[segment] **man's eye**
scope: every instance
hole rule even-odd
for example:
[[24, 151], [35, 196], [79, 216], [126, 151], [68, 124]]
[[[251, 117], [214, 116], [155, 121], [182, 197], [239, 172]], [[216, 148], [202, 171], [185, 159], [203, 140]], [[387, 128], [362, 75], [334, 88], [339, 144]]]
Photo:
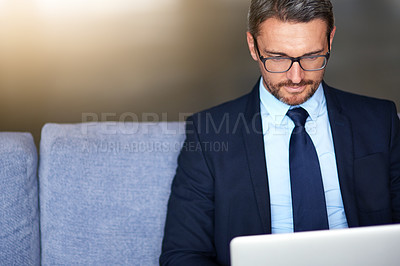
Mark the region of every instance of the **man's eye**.
[[303, 59], [303, 60], [308, 61], [314, 61], [318, 59], [320, 57], [316, 56], [312, 56], [304, 58]]

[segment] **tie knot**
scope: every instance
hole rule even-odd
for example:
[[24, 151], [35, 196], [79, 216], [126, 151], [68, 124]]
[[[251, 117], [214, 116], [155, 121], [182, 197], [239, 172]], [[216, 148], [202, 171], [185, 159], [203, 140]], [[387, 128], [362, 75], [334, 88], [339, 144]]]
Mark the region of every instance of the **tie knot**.
[[304, 109], [300, 107], [299, 108], [295, 108], [290, 110], [287, 112], [287, 116], [293, 121], [296, 127], [300, 126], [303, 127], [304, 127], [306, 120], [309, 115], [307, 111]]

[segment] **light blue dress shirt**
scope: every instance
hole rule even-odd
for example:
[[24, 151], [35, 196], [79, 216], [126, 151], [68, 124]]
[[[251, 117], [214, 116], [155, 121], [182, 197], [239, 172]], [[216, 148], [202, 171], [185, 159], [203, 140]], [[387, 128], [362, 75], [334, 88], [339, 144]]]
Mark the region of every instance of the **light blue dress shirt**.
[[[290, 109], [290, 106], [278, 100], [264, 88], [263, 80], [261, 79], [259, 88], [260, 92], [260, 106], [262, 122], [265, 151], [265, 156], [267, 168], [271, 207], [271, 219], [272, 233], [286, 233], [293, 232], [293, 220], [289, 164], [289, 143], [294, 124], [290, 118], [286, 116], [286, 112]], [[309, 114], [305, 127], [313, 142], [318, 155], [321, 171], [326, 201], [329, 226], [330, 229], [348, 228], [348, 225], [344, 210], [338, 177], [335, 155], [332, 136], [323, 88], [321, 83], [314, 95], [307, 101], [301, 105]]]

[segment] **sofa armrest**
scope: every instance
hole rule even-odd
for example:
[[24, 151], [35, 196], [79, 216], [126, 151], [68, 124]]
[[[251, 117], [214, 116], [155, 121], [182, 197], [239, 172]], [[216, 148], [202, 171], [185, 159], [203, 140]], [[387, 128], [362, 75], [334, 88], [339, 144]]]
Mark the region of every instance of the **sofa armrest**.
[[1, 132], [0, 135], [0, 237], [0, 261], [1, 265], [40, 265], [40, 246], [39, 223], [38, 200], [37, 173], [37, 151], [31, 134], [27, 133], [7, 132]]

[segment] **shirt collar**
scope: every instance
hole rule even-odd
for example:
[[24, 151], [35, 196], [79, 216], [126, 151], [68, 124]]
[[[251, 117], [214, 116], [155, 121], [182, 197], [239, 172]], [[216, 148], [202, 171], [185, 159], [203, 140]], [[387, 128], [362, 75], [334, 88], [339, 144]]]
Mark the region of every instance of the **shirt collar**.
[[[284, 103], [275, 98], [264, 86], [263, 78], [261, 76], [259, 88], [260, 92], [260, 100], [262, 105], [266, 111], [273, 119], [277, 123], [281, 124], [288, 110], [298, 106], [291, 106]], [[302, 104], [298, 105], [304, 108], [309, 114], [310, 120], [316, 121], [318, 117], [322, 112], [322, 108], [327, 105], [326, 104], [325, 96], [324, 96], [322, 83], [320, 83], [318, 88], [312, 97]]]
[[317, 90], [311, 98], [302, 104], [300, 106], [304, 108], [309, 114], [310, 117], [312, 121], [316, 121], [318, 117], [322, 114], [322, 108], [326, 106], [326, 102], [325, 95], [324, 95], [322, 83], [320, 83], [318, 88]]

